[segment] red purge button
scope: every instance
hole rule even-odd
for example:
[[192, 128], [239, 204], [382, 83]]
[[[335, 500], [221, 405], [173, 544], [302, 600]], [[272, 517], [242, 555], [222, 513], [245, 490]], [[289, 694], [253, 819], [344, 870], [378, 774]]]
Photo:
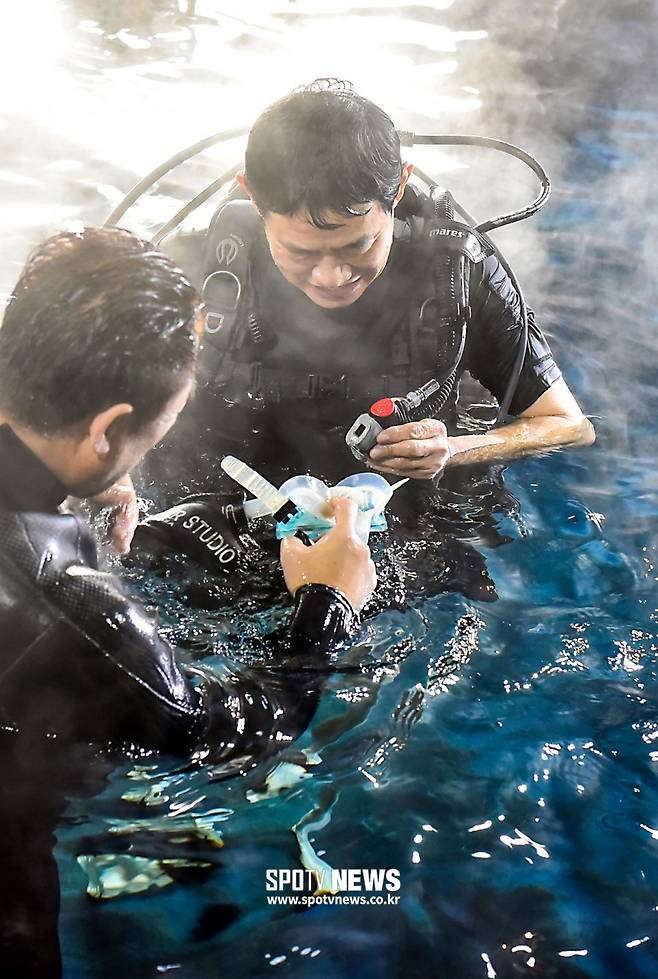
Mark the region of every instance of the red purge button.
[[370, 413], [375, 416], [381, 418], [390, 417], [395, 411], [395, 406], [394, 401], [390, 398], [383, 398], [373, 404], [370, 409]]

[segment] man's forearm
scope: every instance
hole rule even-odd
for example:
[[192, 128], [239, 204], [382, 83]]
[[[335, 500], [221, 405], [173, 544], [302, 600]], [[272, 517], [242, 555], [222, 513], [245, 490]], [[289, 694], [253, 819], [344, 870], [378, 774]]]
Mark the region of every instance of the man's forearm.
[[578, 417], [570, 416], [546, 416], [522, 417], [509, 424], [482, 434], [452, 437], [448, 439], [451, 455], [448, 465], [452, 466], [494, 462], [517, 458], [534, 453], [551, 451], [567, 446], [587, 446], [595, 441], [594, 428], [588, 419], [582, 415]]

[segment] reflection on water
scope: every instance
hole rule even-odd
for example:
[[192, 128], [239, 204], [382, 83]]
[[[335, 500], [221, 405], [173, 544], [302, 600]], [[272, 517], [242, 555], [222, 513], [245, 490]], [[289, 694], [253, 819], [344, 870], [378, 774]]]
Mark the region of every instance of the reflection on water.
[[[546, 164], [554, 181], [553, 200], [537, 220], [496, 233], [555, 347], [568, 381], [597, 421], [599, 440], [595, 449], [514, 464], [504, 477], [513, 505], [494, 507], [486, 523], [472, 500], [462, 512], [499, 596], [489, 604], [456, 593], [423, 598], [369, 621], [361, 643], [334, 666], [315, 724], [284, 760], [297, 777], [289, 786], [263, 796], [264, 771], [227, 782], [210, 769], [145, 758], [96, 775], [59, 820], [56, 851], [62, 892], [60, 933], [67, 975], [211, 975], [260, 976], [280, 967], [293, 976], [638, 976], [656, 973], [656, 767], [658, 756], [655, 425], [656, 215], [655, 11], [650, 3], [584, 5], [573, 0], [444, 1], [428, 5], [370, 0], [359, 3], [180, 1], [25, 0], [4, 10], [0, 46], [3, 235], [0, 292], [7, 292], [30, 245], [67, 221], [99, 222], [143, 173], [188, 142], [252, 119], [272, 98], [318, 75], [343, 76], [387, 108], [402, 129], [482, 133], [525, 145]], [[400, 867], [402, 878], [400, 907], [321, 907], [302, 914], [265, 904], [265, 868], [300, 866], [292, 828], [314, 809], [326, 820], [310, 842], [332, 867]], [[525, 202], [534, 188], [517, 164], [477, 150], [412, 151], [421, 168], [439, 174], [479, 218]], [[165, 626], [191, 657], [230, 651], [248, 660], [258, 633], [218, 611], [191, 609], [177, 590], [151, 584], [148, 600], [163, 611]], [[241, 152], [232, 145], [166, 179], [126, 220], [137, 230], [154, 228]], [[92, 906], [77, 857], [90, 856], [115, 883], [165, 873], [170, 881]], [[47, 908], [49, 828], [36, 827], [25, 859], [43, 867], [43, 909]], [[20, 888], [19, 832], [8, 833], [14, 852], [10, 876]], [[27, 908], [38, 893], [33, 873], [23, 880]], [[54, 826], [64, 801], [45, 807]]]

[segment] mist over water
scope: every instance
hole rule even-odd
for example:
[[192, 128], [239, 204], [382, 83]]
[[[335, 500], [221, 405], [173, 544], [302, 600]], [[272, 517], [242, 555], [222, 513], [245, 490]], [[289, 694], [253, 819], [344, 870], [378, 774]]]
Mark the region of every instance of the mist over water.
[[[235, 975], [350, 976], [650, 976], [656, 972], [658, 858], [656, 593], [657, 537], [656, 416], [658, 218], [657, 9], [648, 1], [585, 3], [580, 0], [441, 0], [430, 5], [380, 2], [241, 2], [142, 0], [26, 0], [3, 9], [0, 37], [0, 297], [8, 295], [30, 247], [66, 224], [98, 224], [144, 173], [189, 142], [250, 121], [273, 99], [319, 75], [344, 77], [385, 108], [403, 130], [480, 134], [505, 139], [532, 152], [554, 181], [551, 200], [538, 217], [492, 234], [517, 273], [571, 387], [598, 430], [596, 447], [513, 464], [504, 481], [519, 507], [495, 515], [507, 547], [481, 547], [500, 600], [487, 605], [448, 594], [372, 620], [350, 663], [368, 670], [332, 676], [316, 722], [298, 745], [320, 753], [324, 761], [294, 788], [254, 805], [244, 796], [263, 776], [224, 783], [203, 768], [182, 773], [166, 761], [129, 778], [130, 764], [115, 771], [94, 800], [72, 801], [56, 849], [62, 890], [61, 937], [67, 976], [154, 975], [157, 966], [179, 976]], [[130, 839], [131, 853], [175, 857], [177, 846], [147, 832], [147, 820], [193, 802], [203, 812], [221, 809], [226, 848], [210, 856], [213, 871], [185, 877], [160, 891], [91, 907], [76, 856], [118, 850], [109, 821], [143, 821]], [[401, 867], [401, 908], [324, 908], [298, 915], [265, 907], [264, 868], [300, 866], [291, 826], [315, 806], [332, 816], [313, 844], [336, 867]], [[534, 196], [537, 184], [520, 163], [482, 149], [409, 150], [409, 158], [440, 179], [479, 220], [522, 205]], [[242, 152], [238, 140], [180, 168], [125, 217], [123, 225], [147, 235]], [[191, 611], [179, 594], [148, 582], [145, 597], [162, 614], [165, 630], [194, 657], [210, 638], [215, 652], [240, 645], [236, 623]], [[141, 803], [122, 799], [136, 784], [146, 786]], [[258, 639], [258, 622], [245, 626], [249, 639]], [[202, 227], [213, 202], [194, 219]]]

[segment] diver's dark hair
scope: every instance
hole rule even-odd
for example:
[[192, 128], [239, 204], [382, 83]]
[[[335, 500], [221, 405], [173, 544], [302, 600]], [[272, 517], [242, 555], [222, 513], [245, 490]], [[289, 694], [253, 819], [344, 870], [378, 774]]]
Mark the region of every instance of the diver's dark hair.
[[391, 210], [401, 179], [400, 141], [393, 122], [381, 108], [354, 92], [350, 83], [329, 79], [319, 79], [281, 99], [265, 110], [251, 129], [245, 157], [245, 177], [257, 206], [262, 213], [273, 212], [291, 215], [305, 210], [317, 228], [334, 228], [325, 218], [332, 212], [347, 216], [362, 214], [367, 205], [377, 200], [386, 211]]
[[115, 403], [127, 402], [135, 409], [125, 422], [132, 431], [153, 421], [195, 369], [198, 343], [194, 327], [202, 306], [199, 297], [182, 272], [169, 259], [146, 242], [124, 230], [86, 228], [79, 232], [64, 232], [51, 237], [31, 255], [9, 300], [0, 331], [0, 407], [10, 418], [43, 435], [69, 431]]

